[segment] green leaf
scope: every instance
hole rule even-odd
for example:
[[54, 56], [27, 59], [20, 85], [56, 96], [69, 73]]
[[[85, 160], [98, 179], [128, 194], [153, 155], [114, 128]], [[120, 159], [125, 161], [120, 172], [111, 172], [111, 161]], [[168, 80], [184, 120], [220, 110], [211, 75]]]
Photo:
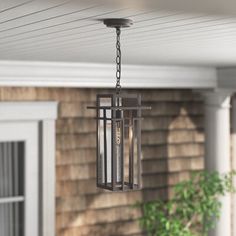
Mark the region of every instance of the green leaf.
[[210, 229], [215, 227], [217, 220], [220, 216], [221, 205], [219, 198], [227, 193], [231, 193], [235, 191], [235, 186], [233, 186], [233, 178], [236, 174], [236, 171], [235, 171], [222, 175], [217, 172], [196, 172], [191, 176], [189, 180], [178, 183], [174, 188], [174, 197], [166, 202], [159, 199], [155, 201], [143, 203], [136, 203], [134, 206], [142, 209], [143, 214], [140, 219], [140, 223], [144, 230], [146, 230], [149, 236], [206, 236]]

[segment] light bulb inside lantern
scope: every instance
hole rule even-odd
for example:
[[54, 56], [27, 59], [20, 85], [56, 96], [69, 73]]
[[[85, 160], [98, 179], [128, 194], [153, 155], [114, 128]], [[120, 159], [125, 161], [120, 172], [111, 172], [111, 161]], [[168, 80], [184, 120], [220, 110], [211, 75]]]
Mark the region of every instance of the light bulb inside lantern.
[[[116, 149], [116, 153], [117, 171], [117, 178], [116, 180], [118, 183], [121, 182], [121, 178], [122, 172], [121, 174], [122, 157], [122, 140], [121, 142], [122, 136], [122, 122], [118, 120], [115, 124], [115, 137]], [[117, 115], [116, 118], [118, 118], [118, 119], [122, 117], [121, 111], [118, 110], [116, 114]]]
[[116, 144], [119, 145], [121, 144], [121, 125], [119, 121], [117, 122], [116, 123]]

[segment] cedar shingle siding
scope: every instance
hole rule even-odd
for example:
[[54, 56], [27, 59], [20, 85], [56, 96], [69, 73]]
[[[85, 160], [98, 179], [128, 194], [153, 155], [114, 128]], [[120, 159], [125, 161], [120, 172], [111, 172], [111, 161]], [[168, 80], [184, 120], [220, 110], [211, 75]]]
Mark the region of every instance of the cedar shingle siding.
[[96, 157], [95, 148], [95, 128], [94, 111], [87, 110], [86, 106], [94, 103], [96, 93], [102, 90], [88, 89], [48, 88], [0, 88], [0, 101], [17, 101], [54, 100], [59, 102], [59, 117], [57, 121], [56, 164], [57, 180], [56, 184], [57, 236], [101, 236], [124, 235], [136, 236], [142, 235], [137, 220], [141, 213], [138, 209], [129, 208], [137, 201], [148, 201], [159, 197], [166, 198], [171, 196], [172, 185], [189, 177], [189, 171], [203, 169], [203, 145], [204, 139], [203, 128], [203, 104], [200, 98], [188, 90], [142, 90], [143, 104], [152, 106], [152, 110], [143, 112], [145, 118], [142, 128], [142, 147], [143, 157], [142, 164], [143, 174], [142, 178], [144, 187], [142, 191], [123, 193], [114, 193], [106, 192], [96, 189], [95, 182], [95, 161]]

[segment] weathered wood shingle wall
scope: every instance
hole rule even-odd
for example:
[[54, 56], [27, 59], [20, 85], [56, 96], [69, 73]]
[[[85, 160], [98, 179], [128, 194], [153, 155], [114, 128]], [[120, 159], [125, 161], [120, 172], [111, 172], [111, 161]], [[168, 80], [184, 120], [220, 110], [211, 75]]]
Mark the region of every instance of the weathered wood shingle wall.
[[143, 112], [145, 117], [142, 134], [143, 158], [142, 162], [143, 174], [142, 178], [144, 187], [142, 191], [123, 193], [115, 193], [103, 192], [95, 188], [95, 123], [93, 111], [87, 110], [86, 106], [95, 101], [95, 94], [100, 90], [88, 89], [36, 88], [0, 88], [0, 101], [20, 101], [53, 100], [59, 102], [59, 118], [57, 122], [57, 147], [56, 166], [57, 180], [56, 184], [57, 214], [57, 236], [101, 236], [124, 235], [136, 236], [142, 235], [137, 220], [141, 213], [139, 210], [130, 208], [136, 201], [148, 201], [159, 197], [168, 198], [171, 194], [171, 186], [181, 180], [188, 178], [190, 171], [203, 169], [203, 144], [204, 140], [203, 129], [203, 105], [201, 100], [189, 90], [142, 90], [143, 104], [152, 106], [152, 110]]

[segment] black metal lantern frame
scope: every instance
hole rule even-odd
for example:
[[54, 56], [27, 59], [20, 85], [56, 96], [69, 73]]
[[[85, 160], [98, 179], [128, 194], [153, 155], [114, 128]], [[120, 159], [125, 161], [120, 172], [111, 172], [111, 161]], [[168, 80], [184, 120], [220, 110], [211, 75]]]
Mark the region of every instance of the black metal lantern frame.
[[141, 174], [141, 110], [149, 108], [141, 106], [141, 95], [121, 94], [101, 94], [97, 96], [96, 107], [88, 107], [96, 110], [97, 128], [97, 186], [104, 189], [115, 191], [122, 191], [139, 189], [141, 186], [140, 178]]
[[116, 29], [117, 40], [116, 45], [117, 52], [116, 59], [116, 93], [112, 94], [101, 94], [97, 96], [96, 106], [87, 108], [96, 109], [97, 131], [97, 187], [113, 191], [119, 191], [136, 190], [141, 188], [141, 118], [141, 113], [142, 109], [149, 109], [151, 108], [141, 106], [141, 95], [125, 94], [121, 93], [120, 79], [121, 75], [121, 56], [120, 41], [121, 27], [128, 27], [132, 25], [132, 21], [128, 19], [105, 19], [103, 21], [105, 25]]

